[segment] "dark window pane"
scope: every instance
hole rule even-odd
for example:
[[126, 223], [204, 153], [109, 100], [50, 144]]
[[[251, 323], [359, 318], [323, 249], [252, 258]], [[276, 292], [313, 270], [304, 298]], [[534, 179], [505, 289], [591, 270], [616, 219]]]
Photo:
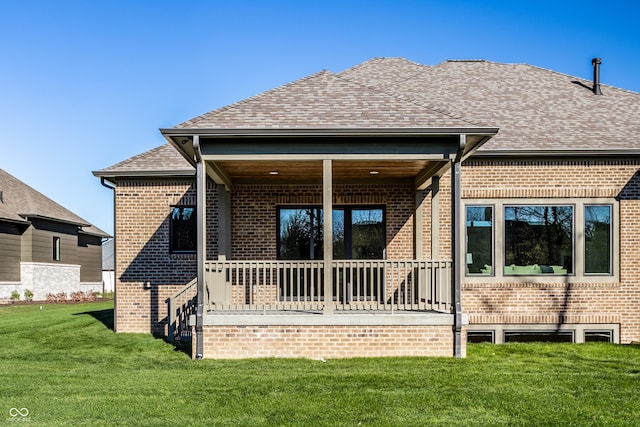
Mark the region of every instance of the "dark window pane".
[[612, 274], [611, 261], [611, 206], [605, 205], [603, 206], [585, 206], [585, 273], [600, 274]]
[[467, 343], [494, 343], [494, 333], [491, 331], [467, 331]]
[[609, 343], [613, 342], [612, 337], [612, 330], [602, 330], [600, 331], [584, 331], [584, 341], [587, 342], [609, 342]]
[[197, 228], [195, 207], [189, 206], [172, 207], [170, 222], [170, 252], [196, 252]]
[[466, 225], [467, 241], [466, 258], [467, 272], [470, 274], [480, 274], [491, 275], [493, 272], [493, 208], [490, 206], [468, 206], [466, 210]]
[[354, 209], [351, 210], [351, 232], [352, 246], [351, 253], [352, 259], [383, 259], [384, 255], [385, 237], [385, 229], [383, 219], [383, 213], [382, 209]]
[[504, 333], [504, 342], [564, 342], [573, 343], [573, 331], [506, 331]]
[[[384, 213], [382, 208], [346, 208], [336, 208], [332, 211], [333, 253], [334, 259], [380, 259], [384, 258], [385, 236]], [[323, 259], [323, 210], [319, 208], [278, 208], [278, 259]]]
[[322, 210], [317, 208], [281, 208], [279, 212], [279, 229], [278, 258], [294, 260], [319, 259], [323, 259], [323, 229]]
[[568, 274], [573, 273], [573, 206], [552, 206], [535, 205], [531, 206], [505, 206], [505, 275]]
[[334, 209], [332, 214], [333, 226], [333, 255], [334, 259], [345, 259], [345, 247], [346, 243], [345, 238], [345, 209]]

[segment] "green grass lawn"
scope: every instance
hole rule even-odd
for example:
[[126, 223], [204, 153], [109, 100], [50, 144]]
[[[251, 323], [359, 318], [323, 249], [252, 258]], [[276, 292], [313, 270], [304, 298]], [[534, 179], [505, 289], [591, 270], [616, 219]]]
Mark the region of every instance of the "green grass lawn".
[[[546, 344], [470, 345], [467, 359], [422, 358], [353, 359], [320, 361], [299, 359], [269, 359], [233, 361], [193, 360], [161, 340], [142, 334], [114, 334], [109, 328], [112, 321], [112, 302], [71, 305], [9, 306], [0, 308], [0, 425], [27, 422], [31, 425], [175, 425], [192, 426], [231, 425], [235, 426], [324, 425], [349, 426], [365, 425], [416, 426], [488, 425], [557, 426], [580, 425], [640, 425], [640, 347], [603, 344], [566, 345]], [[11, 408], [28, 408], [28, 416], [17, 415]]]

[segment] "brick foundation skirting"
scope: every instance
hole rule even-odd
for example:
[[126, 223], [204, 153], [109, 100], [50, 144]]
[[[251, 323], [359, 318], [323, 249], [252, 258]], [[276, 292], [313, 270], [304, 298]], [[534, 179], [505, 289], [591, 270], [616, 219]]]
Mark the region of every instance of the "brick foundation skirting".
[[[302, 326], [246, 326], [207, 326], [203, 328], [204, 358], [225, 359], [280, 357], [321, 359], [363, 357], [418, 356], [453, 356], [454, 342], [454, 334], [452, 326], [430, 325], [408, 326], [360, 326], [326, 325]], [[463, 356], [466, 352], [466, 331], [463, 331]], [[196, 355], [194, 338], [192, 354]]]

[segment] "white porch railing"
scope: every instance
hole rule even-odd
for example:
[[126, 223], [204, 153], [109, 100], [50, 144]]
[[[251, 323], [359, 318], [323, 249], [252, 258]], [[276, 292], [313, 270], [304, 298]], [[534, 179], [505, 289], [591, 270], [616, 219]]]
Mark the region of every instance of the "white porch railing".
[[[451, 280], [452, 264], [451, 260], [337, 260], [332, 263], [333, 285], [331, 299], [334, 309], [342, 311], [350, 310], [403, 311], [432, 310], [442, 312], [450, 312], [452, 304]], [[222, 260], [205, 262], [205, 311], [322, 310], [325, 304], [324, 275], [324, 261], [234, 261]]]

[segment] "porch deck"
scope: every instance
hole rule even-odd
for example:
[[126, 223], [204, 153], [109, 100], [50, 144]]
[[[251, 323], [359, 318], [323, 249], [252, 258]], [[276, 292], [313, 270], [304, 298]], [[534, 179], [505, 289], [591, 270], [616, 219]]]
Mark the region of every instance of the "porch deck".
[[[451, 260], [332, 260], [332, 285], [324, 286], [324, 261], [238, 261], [220, 260], [205, 262], [205, 294], [203, 300], [203, 325], [253, 326], [262, 325], [297, 326], [328, 325], [361, 326], [388, 325], [453, 325], [451, 280], [452, 264]], [[196, 280], [169, 299], [168, 333], [169, 339], [190, 337], [191, 326], [195, 325], [197, 308], [196, 293]]]

